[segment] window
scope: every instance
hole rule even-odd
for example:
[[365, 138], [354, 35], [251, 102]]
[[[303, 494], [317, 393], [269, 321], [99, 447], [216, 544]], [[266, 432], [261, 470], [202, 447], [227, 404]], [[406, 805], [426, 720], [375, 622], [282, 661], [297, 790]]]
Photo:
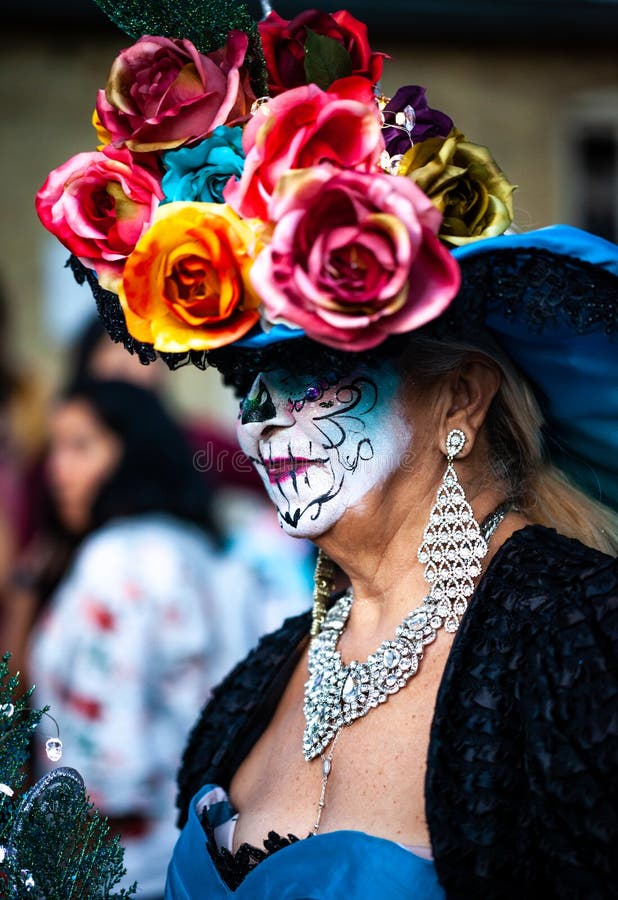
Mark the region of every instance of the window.
[[570, 223], [618, 243], [618, 91], [609, 92], [578, 97], [565, 119], [564, 144], [566, 151], [564, 160], [566, 172], [561, 180], [560, 193], [563, 218]]

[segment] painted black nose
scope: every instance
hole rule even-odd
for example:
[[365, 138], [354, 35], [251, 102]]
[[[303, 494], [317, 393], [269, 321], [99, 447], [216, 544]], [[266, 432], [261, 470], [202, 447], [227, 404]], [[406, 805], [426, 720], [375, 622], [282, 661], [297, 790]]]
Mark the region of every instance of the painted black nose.
[[272, 419], [276, 416], [276, 409], [266, 385], [261, 377], [253, 384], [250, 392], [242, 403], [241, 422], [244, 425], [251, 423], [260, 423], [268, 421]]

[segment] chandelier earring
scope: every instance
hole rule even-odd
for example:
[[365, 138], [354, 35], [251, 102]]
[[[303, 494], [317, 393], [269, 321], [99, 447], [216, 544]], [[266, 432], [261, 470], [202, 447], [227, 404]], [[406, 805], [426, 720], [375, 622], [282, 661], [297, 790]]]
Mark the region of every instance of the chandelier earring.
[[454, 461], [464, 448], [467, 438], [461, 429], [453, 429], [447, 434], [446, 445], [447, 466], [425, 529], [422, 543], [418, 551], [418, 561], [425, 565], [424, 576], [430, 586], [429, 595], [435, 606], [437, 614], [443, 619], [446, 632], [455, 632], [467, 607], [468, 599], [474, 591], [474, 582], [481, 573], [481, 561], [487, 553], [487, 542], [468, 502], [454, 466]]

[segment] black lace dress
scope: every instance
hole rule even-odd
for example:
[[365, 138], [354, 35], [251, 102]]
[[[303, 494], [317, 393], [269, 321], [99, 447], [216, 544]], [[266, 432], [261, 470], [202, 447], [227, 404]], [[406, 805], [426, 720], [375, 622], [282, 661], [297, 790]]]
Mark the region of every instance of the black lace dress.
[[[517, 532], [499, 549], [481, 580], [455, 638], [439, 690], [430, 738], [426, 784], [426, 811], [437, 874], [448, 898], [463, 900], [542, 898], [604, 900], [618, 895], [618, 561], [541, 526], [529, 526]], [[179, 776], [179, 825], [184, 823], [191, 797], [206, 783], [228, 786], [236, 770], [266, 727], [298, 660], [309, 628], [309, 615], [288, 620], [279, 631], [267, 637], [218, 687], [192, 732]], [[264, 850], [244, 849], [233, 859], [222, 857], [217, 863], [227, 879], [238, 879], [262, 857], [295, 838], [272, 835]]]
[[207, 840], [207, 849], [219, 873], [227, 885], [233, 890], [237, 888], [252, 869], [269, 856], [299, 840], [296, 836], [290, 835], [286, 838], [281, 836], [274, 831], [269, 832], [262, 849], [256, 847], [248, 843], [244, 843], [233, 853], [225, 847], [217, 847], [214, 828], [207, 814], [204, 813], [201, 820]]

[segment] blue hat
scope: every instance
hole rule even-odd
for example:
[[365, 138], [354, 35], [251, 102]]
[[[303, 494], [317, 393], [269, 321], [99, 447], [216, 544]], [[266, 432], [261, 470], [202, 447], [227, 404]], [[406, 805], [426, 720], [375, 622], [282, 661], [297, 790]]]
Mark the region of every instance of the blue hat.
[[547, 441], [553, 459], [592, 496], [618, 509], [618, 246], [602, 238], [570, 226], [557, 225], [521, 234], [510, 234], [479, 241], [453, 251], [462, 269], [462, 287], [454, 305], [490, 330], [533, 387], [547, 422]]

